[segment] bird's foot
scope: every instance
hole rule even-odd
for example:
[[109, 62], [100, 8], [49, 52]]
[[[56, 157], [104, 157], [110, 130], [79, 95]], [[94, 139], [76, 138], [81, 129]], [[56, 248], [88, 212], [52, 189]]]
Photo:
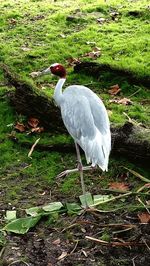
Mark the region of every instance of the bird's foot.
[[78, 168], [74, 168], [76, 169], [72, 169], [66, 170], [57, 175], [56, 178], [60, 178], [61, 177], [66, 176], [71, 173], [78, 172], [79, 171]]
[[59, 178], [64, 177], [68, 175], [68, 170], [66, 170], [62, 172], [57, 175], [56, 178]]

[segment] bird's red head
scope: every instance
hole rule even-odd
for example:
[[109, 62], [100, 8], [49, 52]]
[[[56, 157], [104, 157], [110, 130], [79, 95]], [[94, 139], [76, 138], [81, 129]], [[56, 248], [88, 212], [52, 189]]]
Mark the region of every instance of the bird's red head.
[[55, 63], [56, 64], [52, 64], [50, 67], [50, 69], [51, 73], [61, 78], [66, 78], [66, 70], [61, 64]]

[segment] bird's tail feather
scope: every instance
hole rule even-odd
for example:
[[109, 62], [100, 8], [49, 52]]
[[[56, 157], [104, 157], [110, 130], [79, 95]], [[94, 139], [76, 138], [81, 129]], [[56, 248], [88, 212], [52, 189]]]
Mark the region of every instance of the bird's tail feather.
[[86, 137], [81, 139], [81, 140], [79, 144], [85, 152], [87, 163], [89, 163], [91, 162], [93, 167], [97, 165], [104, 171], [108, 171], [108, 165], [109, 155], [111, 147], [110, 148], [111, 144], [110, 134], [108, 133], [107, 135], [103, 135], [97, 130], [95, 138], [91, 140], [87, 139]]

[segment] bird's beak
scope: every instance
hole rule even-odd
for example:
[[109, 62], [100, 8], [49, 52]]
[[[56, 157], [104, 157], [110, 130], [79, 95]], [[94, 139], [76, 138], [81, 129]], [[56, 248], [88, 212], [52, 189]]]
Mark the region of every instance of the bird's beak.
[[50, 74], [51, 72], [50, 67], [48, 67], [48, 68], [42, 71], [34, 72], [30, 73], [30, 76], [33, 78], [39, 77], [43, 75]]
[[50, 67], [48, 67], [48, 68], [42, 71], [41, 70], [41, 75], [44, 75], [51, 74]]

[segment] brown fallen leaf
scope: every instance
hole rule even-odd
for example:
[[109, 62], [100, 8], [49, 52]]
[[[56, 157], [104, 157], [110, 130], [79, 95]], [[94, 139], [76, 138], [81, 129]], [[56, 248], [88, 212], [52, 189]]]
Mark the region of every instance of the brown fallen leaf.
[[118, 21], [118, 19], [119, 13], [114, 11], [113, 11], [109, 13], [111, 14], [110, 15], [112, 19], [112, 20], [117, 21]]
[[70, 56], [67, 60], [68, 64], [68, 66], [73, 66], [80, 63], [81, 62], [80, 59], [71, 57]]
[[31, 118], [33, 117], [29, 118], [28, 123], [29, 126], [33, 128], [36, 128], [38, 126], [39, 122], [40, 121], [36, 118]]
[[58, 245], [61, 243], [60, 238], [57, 239], [52, 242], [53, 243], [51, 244]]
[[94, 47], [92, 52], [89, 52], [82, 56], [84, 57], [88, 57], [92, 59], [96, 59], [101, 56], [101, 49], [97, 47]]
[[14, 128], [20, 132], [25, 132], [26, 128], [24, 124], [19, 122], [17, 122]]
[[31, 131], [33, 133], [40, 133], [44, 131], [44, 128], [42, 127], [35, 127], [37, 128], [32, 128]]
[[150, 214], [148, 212], [144, 212], [140, 214], [138, 214], [138, 217], [140, 221], [142, 224], [146, 224], [150, 223]]
[[132, 103], [132, 101], [131, 100], [127, 98], [122, 98], [124, 99], [120, 99], [118, 103], [120, 104], [127, 105], [131, 105]]
[[101, 48], [96, 46], [93, 48], [93, 51], [98, 52], [96, 51], [101, 51]]
[[99, 24], [102, 24], [107, 21], [106, 20], [105, 18], [98, 18], [97, 21]]
[[129, 189], [129, 188], [128, 184], [127, 184], [123, 182], [112, 182], [109, 184], [109, 188], [111, 189], [124, 191], [128, 191]]
[[17, 23], [17, 20], [13, 18], [9, 19], [9, 24], [14, 25], [18, 24]]
[[108, 89], [108, 93], [112, 95], [117, 95], [121, 90], [121, 89], [118, 84], [116, 84], [112, 86], [111, 86], [109, 91]]
[[28, 75], [31, 76], [33, 78], [35, 78], [41, 76], [41, 71], [36, 71], [38, 72], [33, 71], [35, 72], [32, 72]]
[[126, 105], [130, 105], [134, 103], [129, 99], [127, 98], [123, 98], [121, 99], [115, 99], [109, 100], [110, 103], [114, 103]]
[[65, 258], [68, 254], [66, 251], [61, 252], [63, 253], [58, 257], [58, 260], [61, 260]]
[[46, 17], [43, 15], [37, 15], [35, 16], [30, 18], [31, 21], [34, 21], [44, 19]]

